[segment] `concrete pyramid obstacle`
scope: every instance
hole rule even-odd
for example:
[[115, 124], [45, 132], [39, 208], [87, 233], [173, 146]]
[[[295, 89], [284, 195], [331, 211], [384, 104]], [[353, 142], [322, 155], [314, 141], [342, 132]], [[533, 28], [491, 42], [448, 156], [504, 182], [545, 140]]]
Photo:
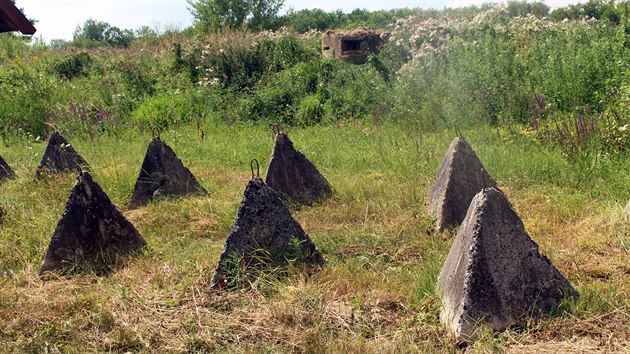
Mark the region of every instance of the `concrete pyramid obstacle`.
[[147, 204], [156, 196], [181, 196], [191, 194], [197, 194], [204, 195], [208, 193], [198, 182], [189, 169], [185, 167], [181, 161], [170, 147], [158, 137], [153, 137], [150, 142], [142, 166], [135, 184], [129, 207], [133, 208]]
[[227, 288], [235, 287], [243, 275], [255, 275], [263, 271], [277, 267], [286, 266], [291, 260], [302, 262], [309, 265], [323, 265], [325, 260], [309, 237], [291, 215], [288, 209], [277, 193], [258, 177], [253, 177], [249, 182], [245, 190], [243, 199], [238, 209], [236, 218], [229, 234], [215, 273], [212, 280], [212, 287]]
[[15, 178], [15, 174], [14, 172], [3, 158], [0, 155], [0, 182], [4, 181], [6, 179]]
[[56, 227], [40, 270], [40, 275], [50, 271], [71, 269], [77, 266], [87, 265], [105, 269], [114, 264], [117, 255], [123, 255], [137, 250], [146, 245], [145, 241], [136, 229], [123, 215], [110, 200], [98, 184], [94, 182], [89, 172], [81, 172], [69, 196], [62, 216]]
[[37, 178], [41, 178], [47, 175], [61, 172], [76, 171], [89, 167], [88, 163], [82, 158], [59, 132], [55, 131], [50, 137], [46, 148], [36, 172]]
[[275, 139], [272, 156], [269, 165], [266, 178], [266, 183], [273, 189], [278, 192], [283, 199], [301, 203], [311, 204], [319, 200], [332, 195], [332, 190], [330, 185], [313, 164], [300, 152], [295, 149], [292, 142], [285, 133], [279, 131], [275, 135]]
[[449, 326], [458, 340], [463, 341], [474, 339], [478, 323], [485, 323], [495, 330], [501, 330], [508, 326], [522, 323], [526, 317], [543, 314], [558, 306], [565, 296], [576, 299], [578, 294], [567, 280], [553, 265], [547, 257], [539, 253], [538, 246], [528, 235], [522, 222], [504, 195], [495, 188], [487, 188], [477, 194], [471, 204], [438, 277], [437, 290], [442, 296], [441, 320]]
[[444, 157], [438, 170], [436, 178], [429, 190], [427, 200], [429, 210], [437, 219], [437, 228], [441, 231], [449, 227], [461, 224], [472, 199], [482, 189], [488, 187], [496, 187], [496, 183], [487, 172], [471, 147], [464, 139], [456, 137], [451, 144]]

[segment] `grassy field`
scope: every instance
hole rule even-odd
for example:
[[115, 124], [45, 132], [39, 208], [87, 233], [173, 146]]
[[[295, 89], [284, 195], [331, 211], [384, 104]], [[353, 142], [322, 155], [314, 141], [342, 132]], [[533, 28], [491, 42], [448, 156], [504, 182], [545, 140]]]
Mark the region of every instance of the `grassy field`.
[[[0, 352], [84, 352], [88, 351], [195, 352], [453, 352], [457, 350], [439, 320], [439, 300], [434, 291], [436, 279], [456, 231], [439, 234], [424, 207], [424, 197], [455, 132], [424, 133], [396, 124], [378, 126], [340, 121], [334, 125], [288, 129], [295, 146], [316, 164], [335, 189], [335, 196], [317, 205], [291, 211], [322, 252], [329, 263], [314, 274], [295, 268], [286, 279], [264, 278], [247, 289], [219, 294], [208, 287], [250, 174], [249, 161], [256, 157], [265, 171], [272, 147], [271, 129], [263, 125], [224, 126], [207, 123], [203, 142], [194, 128], [184, 127], [161, 134], [209, 192], [209, 196], [167, 200], [131, 211], [125, 210], [150, 137], [131, 130], [116, 136], [98, 135], [92, 140], [70, 139], [74, 146], [92, 166], [94, 178], [147, 240], [149, 247], [141, 256], [130, 259], [108, 276], [85, 274], [43, 282], [38, 278], [37, 271], [76, 176], [65, 175], [45, 181], [35, 181], [33, 177], [45, 144], [5, 141], [0, 152], [20, 177], [0, 185], [0, 201], [7, 213], [0, 234]], [[533, 239], [582, 295], [578, 303], [563, 305], [556, 315], [495, 334], [487, 331], [468, 348], [473, 352], [497, 350], [520, 352], [630, 352], [630, 224], [624, 220], [623, 208], [630, 196], [630, 160], [608, 160], [579, 168], [563, 159], [560, 153], [525, 136], [513, 136], [507, 131], [480, 127], [462, 132], [513, 204]]]

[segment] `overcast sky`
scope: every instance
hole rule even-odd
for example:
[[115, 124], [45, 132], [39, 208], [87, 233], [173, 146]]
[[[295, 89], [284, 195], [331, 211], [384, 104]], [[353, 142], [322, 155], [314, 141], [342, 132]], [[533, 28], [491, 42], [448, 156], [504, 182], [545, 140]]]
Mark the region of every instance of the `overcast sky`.
[[[112, 0], [108, 1], [94, 0], [16, 0], [17, 7], [23, 8], [28, 17], [38, 20], [36, 24], [37, 31], [36, 36], [41, 36], [47, 43], [52, 39], [72, 39], [72, 34], [76, 26], [91, 18], [107, 22], [122, 29], [126, 28], [133, 29], [146, 25], [162, 30], [166, 28], [178, 28], [182, 29], [192, 24], [192, 16], [188, 9], [186, 0]], [[317, 1], [305, 0], [285, 0], [284, 12], [290, 7], [296, 10], [307, 8], [320, 8], [328, 11], [339, 9], [348, 12], [356, 8], [361, 8], [371, 10], [410, 7], [430, 8], [441, 9], [445, 7], [456, 7], [474, 4], [478, 5], [486, 1], [482, 0], [343, 0], [321, 0]], [[578, 2], [578, 0], [544, 0], [552, 8]]]

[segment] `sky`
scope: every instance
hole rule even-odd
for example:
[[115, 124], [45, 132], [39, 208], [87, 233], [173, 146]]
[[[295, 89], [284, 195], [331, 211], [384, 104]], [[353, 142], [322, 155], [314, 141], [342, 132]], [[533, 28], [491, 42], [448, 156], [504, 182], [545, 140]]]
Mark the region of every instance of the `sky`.
[[[35, 25], [37, 29], [36, 37], [41, 37], [46, 43], [53, 39], [60, 39], [71, 40], [75, 28], [90, 18], [106, 22], [122, 29], [136, 29], [142, 26], [146, 25], [161, 32], [167, 29], [184, 29], [192, 24], [193, 18], [189, 11], [186, 0], [58, 0], [54, 1], [46, 0], [17, 0], [16, 5], [24, 10], [27, 17], [39, 20]], [[485, 0], [341, 0], [286, 0], [282, 12], [292, 7], [294, 10], [319, 8], [328, 11], [340, 9], [345, 12], [349, 12], [357, 8], [372, 10], [401, 8], [406, 7], [414, 8], [418, 7], [440, 9], [447, 7], [458, 7], [470, 5], [480, 5]], [[543, 0], [552, 8], [578, 2], [580, 0]]]

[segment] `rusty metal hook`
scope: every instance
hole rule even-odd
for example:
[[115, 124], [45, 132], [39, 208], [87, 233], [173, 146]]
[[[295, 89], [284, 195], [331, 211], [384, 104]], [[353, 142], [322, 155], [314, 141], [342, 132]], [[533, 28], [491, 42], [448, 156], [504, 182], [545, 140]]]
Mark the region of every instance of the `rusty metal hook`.
[[456, 132], [456, 136], [462, 139], [463, 140], [465, 140], [463, 135], [461, 131], [457, 125], [455, 128]]
[[[252, 174], [252, 179], [255, 177], [259, 177], [260, 175], [259, 164], [258, 160], [254, 158], [254, 159], [251, 160], [250, 165], [251, 170]], [[256, 164], [256, 176], [254, 173], [254, 161]]]
[[281, 128], [279, 123], [273, 123], [272, 126], [272, 130], [274, 137], [280, 133], [281, 132]]
[[484, 168], [481, 168], [482, 185], [482, 193], [486, 188], [485, 172]]
[[[160, 139], [160, 129], [158, 128], [152, 128], [151, 132], [152, 136], [152, 137]], [[157, 135], [156, 133], [157, 131]]]

